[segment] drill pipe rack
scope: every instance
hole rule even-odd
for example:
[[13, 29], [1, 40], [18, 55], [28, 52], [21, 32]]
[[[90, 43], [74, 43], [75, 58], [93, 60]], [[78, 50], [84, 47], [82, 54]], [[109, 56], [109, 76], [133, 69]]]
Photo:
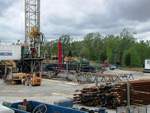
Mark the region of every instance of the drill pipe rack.
[[83, 72], [79, 72], [78, 74], [77, 72], [77, 76], [79, 80], [81, 77], [87, 79], [88, 81], [95, 82], [97, 78], [98, 82], [116, 82], [121, 81], [134, 80], [134, 78], [133, 74], [122, 74], [114, 75], [110, 74], [96, 73]]

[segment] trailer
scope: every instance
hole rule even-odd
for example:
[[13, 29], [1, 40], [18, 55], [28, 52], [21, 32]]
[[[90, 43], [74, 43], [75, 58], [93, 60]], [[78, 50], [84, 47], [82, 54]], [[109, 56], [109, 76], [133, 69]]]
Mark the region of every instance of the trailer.
[[0, 77], [2, 78], [4, 75], [6, 71], [6, 66], [5, 62], [8, 61], [9, 62], [10, 61], [14, 61], [14, 60], [18, 62], [19, 60], [20, 62], [21, 56], [21, 45], [15, 45], [5, 44], [1, 44], [0, 47]]
[[145, 70], [142, 72], [146, 73], [150, 73], [150, 59], [145, 59]]
[[4, 44], [6, 45], [0, 45], [0, 61], [5, 60], [20, 60], [21, 58], [21, 45], [10, 45]]

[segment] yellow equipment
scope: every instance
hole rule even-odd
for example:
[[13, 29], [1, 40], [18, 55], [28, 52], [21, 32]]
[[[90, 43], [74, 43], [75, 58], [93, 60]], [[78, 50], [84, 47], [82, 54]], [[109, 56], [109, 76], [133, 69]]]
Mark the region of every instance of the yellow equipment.
[[40, 38], [40, 36], [42, 33], [38, 31], [38, 28], [36, 26], [35, 28], [31, 27], [30, 38]]
[[23, 80], [23, 84], [28, 86], [32, 86], [39, 85], [37, 86], [41, 85], [42, 80], [42, 76], [41, 73], [33, 73], [31, 74], [26, 74], [26, 78]]
[[[34, 58], [39, 57], [40, 57], [40, 45], [41, 41], [40, 36], [42, 35], [43, 37], [43, 35], [39, 30], [37, 27], [31, 27], [31, 31], [29, 35], [29, 36], [32, 40], [31, 41], [31, 46], [33, 41], [34, 47], [30, 47], [35, 50], [33, 52], [33, 57], [36, 57]], [[43, 40], [43, 39], [42, 38], [42, 40]]]
[[19, 84], [17, 83], [21, 84], [22, 79], [26, 77], [26, 73], [18, 73], [18, 68], [16, 67], [16, 63], [12, 61], [6, 61], [4, 62], [5, 64], [5, 74], [3, 79], [5, 83], [15, 84]]

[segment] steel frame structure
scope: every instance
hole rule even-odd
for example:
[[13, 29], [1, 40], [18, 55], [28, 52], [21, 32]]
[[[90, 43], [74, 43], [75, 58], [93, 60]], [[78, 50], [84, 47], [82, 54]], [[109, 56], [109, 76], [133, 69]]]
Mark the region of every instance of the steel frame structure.
[[[30, 44], [30, 38], [29, 36], [31, 31], [31, 27], [35, 28], [36, 27], [37, 27], [39, 32], [40, 32], [40, 0], [25, 0], [25, 42], [26, 44]], [[38, 57], [40, 57], [40, 37], [38, 40], [37, 38], [35, 42], [34, 40], [34, 42], [36, 46], [35, 46], [38, 52]]]

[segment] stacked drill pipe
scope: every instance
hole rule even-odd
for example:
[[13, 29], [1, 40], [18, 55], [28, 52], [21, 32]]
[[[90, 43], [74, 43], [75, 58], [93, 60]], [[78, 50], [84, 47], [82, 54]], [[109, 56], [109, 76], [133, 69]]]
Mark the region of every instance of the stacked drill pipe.
[[74, 99], [74, 104], [81, 104], [89, 106], [95, 106], [99, 105], [99, 104], [101, 100], [101, 98], [98, 98], [102, 95], [98, 92], [98, 86], [95, 86], [91, 87], [84, 88], [81, 90], [76, 90], [76, 92], [80, 91], [80, 93], [78, 93], [74, 94], [74, 98], [73, 101]]
[[[137, 80], [135, 81], [129, 81], [130, 86], [131, 84], [130, 91], [130, 101], [131, 105], [146, 105], [150, 104], [150, 88], [149, 90], [150, 86], [150, 80]], [[120, 83], [124, 83], [124, 84], [127, 82], [117, 82]]]
[[[126, 106], [127, 104], [127, 83], [125, 82], [118, 82], [116, 83], [108, 83], [98, 86], [96, 86], [84, 88], [82, 90], [78, 90], [78, 93], [74, 94], [74, 103], [77, 104], [81, 104], [91, 106], [99, 106], [99, 105], [104, 107], [111, 108], [115, 108], [119, 106]], [[130, 104], [133, 105], [146, 105], [150, 104], [150, 80], [139, 80], [135, 81], [129, 81], [130, 97]]]
[[84, 88], [81, 90], [76, 90], [79, 92], [74, 94], [74, 104], [81, 104], [89, 106], [97, 106], [101, 105], [103, 107], [114, 108], [118, 106], [125, 105], [126, 105], [126, 97], [127, 99], [126, 94], [127, 96], [126, 89], [126, 84], [122, 83], [113, 84], [111, 83], [107, 83], [107, 84], [99, 86], [90, 87]]
[[132, 85], [131, 92], [131, 104], [134, 105], [146, 105], [150, 104], [150, 80], [138, 80], [140, 81], [136, 81], [128, 82]]
[[120, 83], [116, 84], [108, 84], [104, 85], [105, 90], [102, 97], [101, 106], [111, 108], [115, 108], [119, 106], [123, 106], [124, 104], [124, 107], [127, 103], [126, 104], [127, 95], [126, 88], [126, 84]]

